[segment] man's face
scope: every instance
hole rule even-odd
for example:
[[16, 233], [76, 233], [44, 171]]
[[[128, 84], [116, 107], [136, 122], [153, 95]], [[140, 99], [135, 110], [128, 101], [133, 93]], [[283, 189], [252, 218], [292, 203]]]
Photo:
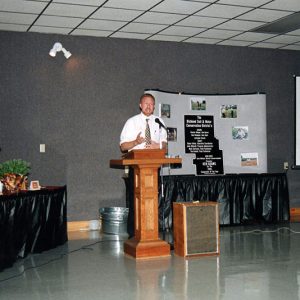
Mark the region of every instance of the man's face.
[[147, 97], [143, 97], [140, 103], [140, 107], [144, 115], [149, 116], [153, 114], [155, 106], [155, 103], [152, 97], [145, 96]]

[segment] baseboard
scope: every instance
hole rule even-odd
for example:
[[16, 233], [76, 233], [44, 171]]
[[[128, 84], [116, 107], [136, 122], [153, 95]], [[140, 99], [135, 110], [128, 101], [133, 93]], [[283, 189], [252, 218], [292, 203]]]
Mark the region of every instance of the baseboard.
[[89, 221], [77, 221], [67, 222], [68, 241], [69, 240], [84, 240], [99, 239], [100, 231], [99, 229], [93, 229], [93, 222], [96, 220], [91, 220]]
[[79, 231], [88, 231], [90, 230], [89, 226], [89, 222], [91, 221], [70, 221], [72, 222], [67, 222], [67, 230], [68, 232]]
[[[91, 221], [69, 221], [71, 222], [67, 222], [67, 230], [68, 232], [81, 231], [88, 231], [90, 230], [89, 223]], [[290, 208], [290, 222], [300, 222], [300, 207], [296, 207], [294, 208]]]
[[290, 208], [290, 222], [300, 222], [300, 207], [296, 207], [294, 208]]

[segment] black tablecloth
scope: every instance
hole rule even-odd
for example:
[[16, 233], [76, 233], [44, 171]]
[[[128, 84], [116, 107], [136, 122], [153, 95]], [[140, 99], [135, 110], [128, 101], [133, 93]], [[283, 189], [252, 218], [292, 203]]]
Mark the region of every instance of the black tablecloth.
[[227, 225], [261, 223], [274, 223], [288, 221], [290, 217], [289, 204], [289, 198], [287, 178], [285, 173], [278, 173], [274, 174], [235, 174], [225, 175], [203, 176], [184, 175], [176, 176], [163, 176], [164, 198], [162, 196], [160, 183], [159, 202], [160, 228], [165, 220], [165, 228], [172, 228], [172, 202], [206, 201], [216, 201], [219, 203], [220, 221], [220, 225]]
[[16, 261], [18, 257], [24, 257], [29, 253], [38, 253], [53, 248], [66, 242], [67, 240], [67, 224], [66, 220], [67, 200], [67, 192], [66, 185], [62, 187], [55, 187], [43, 189], [36, 191], [29, 191], [16, 194], [0, 196], [0, 270], [10, 266]]

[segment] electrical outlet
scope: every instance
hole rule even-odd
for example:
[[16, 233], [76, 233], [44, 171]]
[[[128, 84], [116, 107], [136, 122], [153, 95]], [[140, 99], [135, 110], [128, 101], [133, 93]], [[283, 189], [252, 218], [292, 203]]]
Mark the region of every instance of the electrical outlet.
[[288, 162], [284, 162], [283, 166], [284, 170], [288, 170], [289, 167]]

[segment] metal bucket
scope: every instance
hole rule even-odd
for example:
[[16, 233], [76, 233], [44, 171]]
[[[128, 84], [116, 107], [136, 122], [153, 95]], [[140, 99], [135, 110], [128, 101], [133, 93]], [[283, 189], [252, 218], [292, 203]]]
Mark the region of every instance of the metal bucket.
[[104, 233], [113, 234], [120, 234], [127, 233], [127, 224], [128, 212], [128, 208], [120, 207], [105, 207], [99, 209], [102, 232]]

